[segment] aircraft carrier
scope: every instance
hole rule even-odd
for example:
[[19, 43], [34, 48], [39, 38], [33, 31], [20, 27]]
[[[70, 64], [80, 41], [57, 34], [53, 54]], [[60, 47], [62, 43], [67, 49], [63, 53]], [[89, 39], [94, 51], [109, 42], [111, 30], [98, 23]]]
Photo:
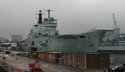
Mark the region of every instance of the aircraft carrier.
[[[113, 12], [113, 19], [115, 27], [110, 29], [96, 29], [86, 32], [87, 33], [75, 34], [59, 35], [59, 31], [56, 29], [57, 25], [57, 19], [56, 19], [53, 17], [51, 17], [50, 12], [53, 10], [44, 10], [48, 12], [48, 17], [43, 19], [42, 15], [43, 15], [41, 10], [40, 9], [38, 16], [38, 20], [37, 24], [33, 25], [33, 27], [30, 32], [27, 38], [20, 43], [22, 48], [23, 48], [23, 51], [27, 51], [30, 52], [30, 56], [32, 57], [36, 57], [42, 60], [49, 62], [57, 63], [71, 66], [76, 67], [82, 69], [88, 69], [92, 68], [105, 69], [103, 68], [109, 69], [110, 67], [110, 63], [117, 62], [123, 64], [125, 64], [124, 51], [125, 53], [125, 35], [124, 33], [120, 33], [120, 28], [118, 28], [116, 22], [115, 17]], [[94, 62], [90, 62], [93, 58]]]

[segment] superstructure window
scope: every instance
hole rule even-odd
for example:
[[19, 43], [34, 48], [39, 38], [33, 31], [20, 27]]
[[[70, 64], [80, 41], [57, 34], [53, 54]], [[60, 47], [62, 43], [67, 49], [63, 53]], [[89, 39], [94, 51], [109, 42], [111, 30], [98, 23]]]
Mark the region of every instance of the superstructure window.
[[125, 37], [122, 38], [125, 39]]
[[36, 35], [35, 38], [38, 38]]
[[23, 44], [26, 46], [27, 46], [27, 44]]
[[39, 41], [40, 44], [42, 41]]
[[31, 45], [34, 46], [34, 41], [33, 42], [32, 40]]
[[85, 36], [83, 35], [78, 36], [81, 38], [85, 38]]

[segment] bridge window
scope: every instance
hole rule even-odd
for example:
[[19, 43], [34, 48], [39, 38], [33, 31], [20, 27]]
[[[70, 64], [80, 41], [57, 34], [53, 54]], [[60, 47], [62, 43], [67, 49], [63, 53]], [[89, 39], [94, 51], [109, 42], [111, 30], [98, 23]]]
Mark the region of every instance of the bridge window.
[[81, 38], [85, 38], [85, 36], [83, 35], [78, 36]]

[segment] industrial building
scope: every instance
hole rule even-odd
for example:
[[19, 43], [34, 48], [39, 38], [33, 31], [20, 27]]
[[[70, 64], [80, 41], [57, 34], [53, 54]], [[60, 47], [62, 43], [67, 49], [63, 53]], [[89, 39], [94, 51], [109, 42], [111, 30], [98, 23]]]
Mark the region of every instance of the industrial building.
[[10, 48], [12, 50], [21, 50], [20, 48], [20, 46], [21, 48], [20, 43], [23, 39], [21, 35], [11, 35]]
[[17, 42], [23, 40], [22, 36], [20, 35], [11, 35], [11, 42]]

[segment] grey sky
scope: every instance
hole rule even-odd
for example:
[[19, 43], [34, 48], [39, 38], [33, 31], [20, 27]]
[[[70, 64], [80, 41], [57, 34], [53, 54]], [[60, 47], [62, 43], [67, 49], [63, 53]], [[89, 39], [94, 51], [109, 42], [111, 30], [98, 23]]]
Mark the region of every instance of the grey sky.
[[[125, 7], [124, 9], [125, 0], [0, 0], [0, 37], [11, 38], [9, 37], [13, 34], [18, 34], [23, 35], [26, 39], [26, 37], [30, 31], [34, 22], [35, 24], [37, 21], [36, 17], [39, 9], [50, 9], [55, 10], [50, 14], [53, 16], [58, 19], [58, 27], [57, 27], [61, 34], [81, 33], [86, 32], [92, 29], [93, 28], [112, 28], [113, 26], [112, 13], [114, 12], [116, 16], [116, 19], [118, 23], [118, 27], [120, 27], [122, 32], [124, 32], [125, 31], [124, 26], [125, 28], [125, 13]], [[44, 14], [47, 14], [45, 11]], [[46, 17], [46, 15], [43, 16]]]

